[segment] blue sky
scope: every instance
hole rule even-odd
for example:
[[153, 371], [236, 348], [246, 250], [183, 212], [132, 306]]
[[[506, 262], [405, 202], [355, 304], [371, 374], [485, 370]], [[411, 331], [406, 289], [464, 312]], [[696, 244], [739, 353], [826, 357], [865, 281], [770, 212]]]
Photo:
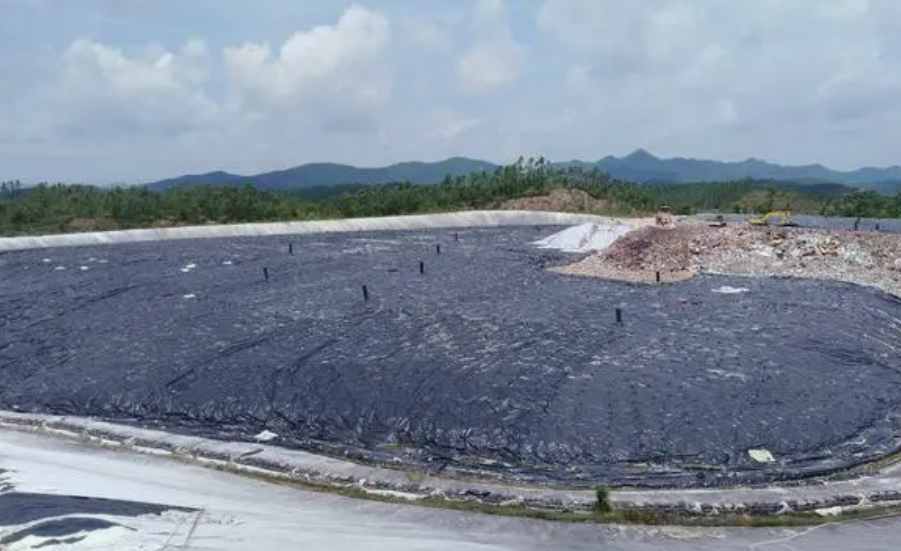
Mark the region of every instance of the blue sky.
[[740, 160], [751, 156], [795, 165], [818, 162], [837, 168], [898, 164], [901, 128], [901, 3], [893, 0], [645, 0], [637, 3], [606, 0], [336, 1], [290, 0], [0, 0], [0, 179], [131, 182], [218, 169], [248, 174], [320, 160], [371, 166], [406, 160], [435, 160], [460, 154], [504, 163], [522, 155], [543, 155], [554, 160], [591, 160], [644, 147], [659, 155]]

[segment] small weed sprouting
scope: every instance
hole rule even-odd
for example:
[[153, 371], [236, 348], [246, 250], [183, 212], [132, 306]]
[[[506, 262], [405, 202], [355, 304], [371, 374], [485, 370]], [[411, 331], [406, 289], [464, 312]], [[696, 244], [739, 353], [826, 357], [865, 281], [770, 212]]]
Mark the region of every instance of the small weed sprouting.
[[604, 486], [599, 486], [595, 488], [596, 498], [596, 502], [594, 505], [594, 512], [601, 514], [606, 514], [611, 512], [612, 508], [609, 501], [609, 489]]

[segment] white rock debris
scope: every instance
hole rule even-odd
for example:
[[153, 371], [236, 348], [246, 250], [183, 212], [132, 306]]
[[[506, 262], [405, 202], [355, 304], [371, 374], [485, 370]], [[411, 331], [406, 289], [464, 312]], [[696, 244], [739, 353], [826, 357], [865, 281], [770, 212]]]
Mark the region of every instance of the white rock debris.
[[769, 450], [760, 448], [762, 449], [749, 449], [748, 452], [749, 456], [755, 461], [759, 463], [770, 463], [775, 462], [775, 458]]
[[749, 288], [739, 287], [726, 286], [722, 286], [712, 290], [712, 292], [722, 294], [739, 294], [749, 292]]
[[268, 430], [265, 430], [254, 436], [254, 440], [262, 442], [268, 442], [273, 440], [279, 437], [279, 435], [275, 433]]

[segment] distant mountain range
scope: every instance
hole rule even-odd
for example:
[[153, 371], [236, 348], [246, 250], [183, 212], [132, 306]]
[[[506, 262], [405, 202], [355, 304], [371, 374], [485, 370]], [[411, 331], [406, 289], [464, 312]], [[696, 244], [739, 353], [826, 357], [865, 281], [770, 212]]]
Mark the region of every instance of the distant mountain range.
[[316, 163], [306, 164], [284, 170], [263, 173], [250, 176], [243, 176], [220, 171], [197, 175], [188, 175], [146, 184], [149, 189], [161, 191], [175, 187], [206, 185], [241, 185], [251, 183], [259, 189], [270, 190], [288, 190], [347, 184], [376, 184], [394, 182], [408, 182], [420, 184], [431, 184], [441, 182], [447, 175], [458, 176], [481, 171], [492, 171], [498, 166], [490, 162], [460, 157], [455, 157], [439, 162], [405, 162], [377, 168], [360, 168], [348, 165], [328, 163]]
[[[647, 183], [676, 183], [752, 179], [818, 183], [827, 182], [838, 183], [890, 192], [901, 189], [901, 167], [895, 166], [884, 168], [866, 167], [851, 171], [836, 171], [819, 164], [795, 166], [782, 165], [751, 158], [741, 162], [728, 162], [682, 158], [662, 159], [640, 149], [623, 157], [608, 156], [596, 162], [574, 161], [554, 163], [558, 168], [577, 166], [587, 169], [596, 168], [618, 179]], [[408, 162], [377, 168], [360, 168], [348, 165], [325, 163], [307, 164], [285, 170], [245, 176], [218, 171], [199, 175], [188, 175], [147, 184], [148, 188], [159, 191], [182, 186], [213, 185], [239, 185], [250, 183], [263, 190], [288, 190], [347, 184], [374, 184], [403, 181], [420, 184], [432, 184], [440, 182], [446, 175], [458, 176], [481, 171], [493, 171], [498, 165], [485, 161], [459, 157], [455, 157], [439, 162]]]
[[775, 164], [752, 158], [738, 162], [727, 162], [681, 158], [662, 159], [640, 149], [622, 158], [608, 156], [592, 165], [616, 178], [642, 182], [692, 182], [736, 180], [746, 178], [801, 182], [827, 182], [857, 185], [901, 182], [901, 166], [882, 168], [867, 167], [845, 172], [833, 170], [819, 164], [792, 166]]

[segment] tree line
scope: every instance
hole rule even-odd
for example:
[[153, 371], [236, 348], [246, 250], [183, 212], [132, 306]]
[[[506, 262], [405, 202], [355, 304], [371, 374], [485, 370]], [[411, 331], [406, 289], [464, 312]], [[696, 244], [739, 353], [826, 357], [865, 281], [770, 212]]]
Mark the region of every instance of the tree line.
[[21, 193], [24, 187], [19, 180], [14, 180], [10, 181], [6, 181], [0, 182], [0, 199], [14, 199]]
[[798, 212], [828, 215], [895, 218], [901, 217], [901, 193], [888, 197], [872, 191], [859, 191], [837, 184], [798, 184], [755, 180], [678, 184], [640, 184], [619, 180], [597, 170], [551, 167], [541, 158], [520, 161], [493, 171], [446, 178], [437, 185], [394, 184], [329, 186], [286, 192], [262, 191], [249, 184], [238, 186], [199, 186], [155, 192], [142, 187], [101, 188], [87, 185], [44, 184], [25, 189], [18, 181], [0, 182], [0, 234], [9, 235], [101, 230], [143, 227], [393, 215], [501, 207], [508, 200], [545, 195], [555, 189], [579, 190], [599, 200], [597, 214], [634, 215], [649, 214], [666, 204], [676, 212], [687, 214], [702, 211], [749, 213], [788, 209]]

